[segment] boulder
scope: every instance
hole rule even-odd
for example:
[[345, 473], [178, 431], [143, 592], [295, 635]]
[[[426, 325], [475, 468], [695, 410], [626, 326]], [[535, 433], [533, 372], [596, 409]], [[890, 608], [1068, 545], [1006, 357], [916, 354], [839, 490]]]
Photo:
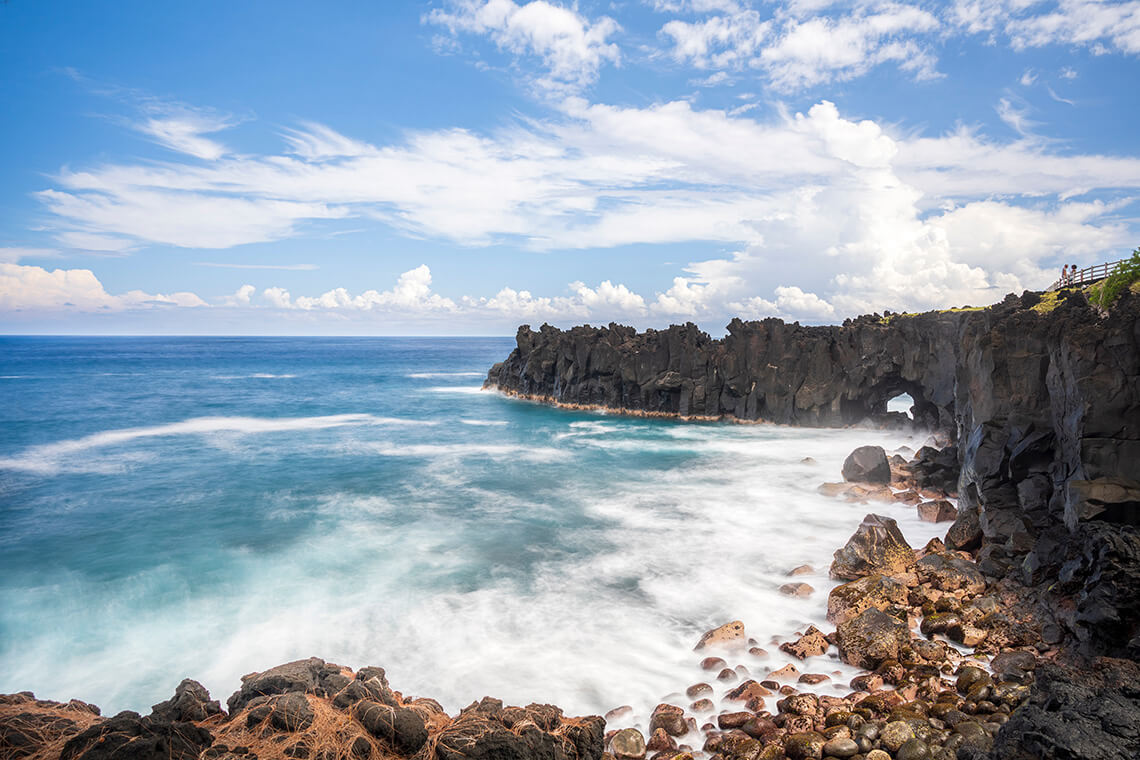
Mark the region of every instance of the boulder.
[[939, 590], [950, 592], [961, 590], [971, 595], [982, 593], [986, 587], [986, 582], [976, 564], [951, 553], [929, 553], [916, 563], [915, 570], [920, 582], [928, 584]]
[[827, 620], [838, 625], [858, 615], [867, 609], [873, 608], [883, 610], [896, 606], [905, 605], [908, 597], [907, 587], [893, 578], [879, 574], [872, 574], [839, 586], [833, 589], [828, 598]]
[[850, 482], [878, 484], [889, 484], [891, 480], [891, 473], [890, 466], [883, 448], [879, 446], [863, 446], [856, 449], [848, 456], [843, 465], [842, 474], [845, 481]]
[[872, 574], [891, 575], [904, 572], [915, 564], [915, 553], [900, 532], [894, 519], [874, 514], [868, 514], [845, 546], [835, 552], [830, 574], [833, 579], [852, 580]]
[[839, 626], [837, 631], [839, 655], [841, 660], [857, 667], [872, 670], [885, 660], [898, 659], [901, 647], [908, 644], [910, 636], [906, 623], [878, 609], [870, 608]]
[[[320, 696], [329, 696], [330, 677], [341, 676], [341, 667], [315, 657], [304, 660], [299, 660], [277, 666], [268, 670], [243, 676], [241, 688], [232, 695], [227, 702], [230, 714], [234, 715], [242, 710], [249, 702], [258, 697], [282, 694], [293, 692], [310, 693]], [[340, 691], [342, 685], [336, 682], [333, 692]]]
[[353, 706], [353, 715], [369, 733], [385, 742], [402, 754], [412, 755], [416, 752], [427, 742], [428, 734], [425, 723], [421, 715], [412, 709], [368, 701], [360, 701]]
[[315, 714], [304, 693], [291, 692], [287, 694], [256, 698], [247, 704], [248, 710], [246, 720], [248, 726], [253, 727], [267, 720], [272, 727], [284, 731], [298, 731], [306, 729], [314, 722]]
[[808, 630], [794, 642], [786, 642], [780, 645], [779, 649], [801, 660], [807, 657], [823, 655], [830, 645], [824, 634], [814, 626], [809, 626]]
[[153, 706], [151, 716], [173, 722], [201, 721], [213, 715], [223, 714], [219, 702], [211, 699], [207, 690], [199, 683], [191, 679], [185, 679], [180, 683], [171, 699]]
[[189, 722], [170, 721], [158, 716], [141, 717], [136, 713], [127, 711], [118, 714], [83, 731], [66, 742], [59, 756], [60, 760], [194, 760], [213, 743], [212, 733]]
[[949, 501], [944, 499], [925, 501], [917, 505], [917, 514], [922, 521], [935, 523], [952, 521], [956, 520], [958, 515], [956, 507]]

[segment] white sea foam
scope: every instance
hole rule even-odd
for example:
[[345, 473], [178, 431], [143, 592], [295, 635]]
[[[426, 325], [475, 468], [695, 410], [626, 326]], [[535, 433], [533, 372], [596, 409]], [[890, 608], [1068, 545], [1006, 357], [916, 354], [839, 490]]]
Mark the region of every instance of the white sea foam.
[[292, 379], [298, 376], [294, 374], [251, 373], [253, 374], [233, 375], [212, 375], [213, 379], [222, 380], [266, 379]]
[[421, 372], [408, 374], [407, 377], [415, 379], [434, 379], [454, 377], [486, 377], [486, 372], [468, 371], [461, 371], [457, 372]]
[[[916, 448], [921, 440], [879, 431], [828, 431], [758, 426], [655, 424], [611, 418], [565, 424], [528, 444], [346, 441], [346, 452], [442, 461], [482, 456], [504, 463], [529, 456], [554, 462], [584, 454], [607, 439], [695, 452], [682, 466], [614, 478], [610, 473], [582, 469], [573, 480], [555, 481], [549, 470], [534, 468], [534, 480], [550, 480], [562, 501], [475, 485], [488, 467], [428, 469], [412, 494], [332, 494], [307, 507], [281, 496], [280, 513], [309, 509], [320, 518], [286, 550], [269, 555], [238, 546], [224, 550], [229, 584], [196, 588], [175, 567], [162, 567], [94, 595], [78, 587], [59, 593], [67, 579], [28, 594], [13, 615], [45, 618], [41, 629], [54, 632], [52, 594], [62, 593], [92, 635], [87, 649], [75, 649], [61, 632], [23, 642], [3, 681], [59, 699], [81, 694], [108, 709], [140, 708], [166, 697], [180, 678], [192, 675], [222, 699], [239, 685], [240, 674], [315, 654], [350, 666], [382, 665], [396, 689], [439, 699], [450, 712], [488, 693], [514, 703], [553, 702], [573, 714], [593, 714], [630, 703], [643, 730], [654, 705], [695, 682], [709, 680], [691, 647], [705, 629], [738, 618], [773, 656], [767, 661], [733, 657], [759, 677], [791, 660], [776, 648], [780, 639], [812, 623], [829, 630], [824, 620], [831, 553], [845, 542], [867, 511], [895, 517], [913, 545], [946, 529], [918, 521], [914, 508], [893, 504], [853, 505], [817, 494], [820, 481], [837, 478], [844, 456], [863, 443]], [[839, 694], [854, 671], [826, 655], [796, 664], [802, 671], [840, 675], [817, 690]], [[816, 573], [796, 578], [817, 589], [809, 599], [778, 594], [789, 568], [811, 564]], [[141, 586], [167, 589], [161, 607], [132, 615]], [[550, 540], [518, 537], [534, 516], [551, 526]], [[157, 686], [146, 702], [124, 671]], [[534, 563], [518, 571], [518, 553], [534, 552]]]
[[[291, 431], [317, 430], [347, 426], [374, 425], [430, 425], [434, 422], [375, 416], [368, 414], [342, 414], [337, 415], [285, 418], [224, 417], [200, 417], [162, 425], [105, 431], [78, 438], [33, 446], [12, 457], [0, 458], [0, 470], [14, 470], [49, 475], [67, 471], [78, 472], [108, 472], [105, 463], [78, 457], [94, 450], [125, 445], [140, 439], [184, 435], [205, 435], [219, 433], [250, 435]], [[113, 465], [109, 471], [120, 471], [120, 467]]]
[[482, 386], [436, 386], [425, 389], [431, 392], [443, 394], [459, 394], [463, 395], [472, 394], [478, 394], [484, 392]]
[[504, 426], [509, 423], [505, 420], [492, 420], [470, 419], [461, 419], [460, 422], [467, 425], [482, 427], [491, 427]]

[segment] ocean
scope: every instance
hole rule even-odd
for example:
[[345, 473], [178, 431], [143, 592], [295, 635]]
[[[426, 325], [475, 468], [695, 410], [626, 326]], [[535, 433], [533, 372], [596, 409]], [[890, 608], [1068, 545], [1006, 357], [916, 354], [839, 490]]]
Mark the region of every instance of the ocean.
[[[0, 692], [32, 690], [41, 698], [95, 701], [107, 715], [127, 708], [145, 713], [186, 677], [198, 679], [223, 703], [244, 674], [310, 655], [350, 666], [380, 665], [397, 691], [436, 698], [451, 712], [487, 694], [514, 704], [554, 702], [571, 714], [598, 714], [628, 703], [643, 726], [653, 706], [704, 679], [693, 645], [707, 628], [739, 618], [771, 658], [740, 660], [757, 677], [789, 660], [775, 646], [810, 623], [824, 628], [830, 557], [870, 510], [896, 518], [914, 546], [946, 529], [917, 521], [913, 506], [848, 504], [816, 493], [820, 482], [839, 480], [843, 458], [859, 444], [920, 447], [925, 435], [865, 429], [824, 430], [762, 425], [684, 422], [557, 409], [480, 390], [487, 368], [508, 356], [513, 339], [384, 338], [2, 337], [0, 352]], [[798, 667], [832, 675], [820, 692], [842, 694], [853, 670], [826, 655]], [[806, 563], [816, 571], [798, 578], [817, 590], [805, 599], [778, 594], [789, 570]]]

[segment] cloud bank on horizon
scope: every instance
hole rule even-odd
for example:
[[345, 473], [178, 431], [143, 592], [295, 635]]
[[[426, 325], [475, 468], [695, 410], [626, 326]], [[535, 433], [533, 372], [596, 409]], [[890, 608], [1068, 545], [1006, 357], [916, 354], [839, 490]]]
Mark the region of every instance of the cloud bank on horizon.
[[[691, 319], [714, 331], [733, 316], [829, 322], [865, 312], [986, 303], [1054, 281], [1061, 265], [1123, 258], [1136, 244], [1140, 158], [1135, 141], [1137, 106], [1133, 83], [1140, 54], [1140, 2], [957, 0], [953, 3], [701, 0], [573, 4], [542, 0], [443, 0], [425, 10], [372, 19], [375, 39], [406, 41], [391, 57], [408, 68], [370, 73], [403, 107], [338, 102], [326, 108], [222, 77], [206, 100], [178, 73], [141, 84], [93, 64], [75, 67], [62, 50], [69, 34], [31, 9], [2, 8], [10, 29], [48, 36], [60, 44], [40, 55], [54, 68], [21, 66], [21, 81], [60, 81], [52, 108], [72, 114], [67, 125], [40, 135], [29, 122], [41, 99], [3, 130], [15, 151], [1, 186], [19, 213], [8, 213], [0, 243], [0, 312], [7, 332], [69, 330], [220, 332], [510, 332], [518, 322], [628, 322], [647, 327]], [[96, 123], [104, 139], [71, 139], [87, 123]], [[301, 89], [317, 92], [330, 81], [314, 72]], [[328, 44], [351, 49], [350, 41], [331, 35]], [[168, 40], [172, 59], [184, 41]]]

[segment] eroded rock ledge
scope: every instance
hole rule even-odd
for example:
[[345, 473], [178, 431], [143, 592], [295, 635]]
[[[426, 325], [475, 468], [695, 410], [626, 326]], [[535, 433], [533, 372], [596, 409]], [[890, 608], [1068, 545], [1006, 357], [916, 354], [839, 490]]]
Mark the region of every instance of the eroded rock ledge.
[[1028, 584], [1052, 585], [1056, 593], [1048, 613], [1075, 636], [1085, 653], [1140, 658], [1140, 366], [1140, 296], [1126, 293], [1107, 315], [1092, 306], [1078, 289], [1047, 301], [1029, 292], [984, 309], [861, 317], [838, 326], [810, 327], [771, 319], [755, 322], [732, 321], [725, 338], [715, 341], [692, 324], [639, 333], [627, 326], [519, 329], [516, 350], [490, 370], [485, 386], [528, 398], [572, 406], [591, 406], [633, 413], [720, 418], [812, 426], [840, 426], [887, 419], [886, 402], [901, 392], [913, 397], [915, 422], [947, 437], [958, 468], [959, 517], [952, 534], [980, 544], [979, 566], [992, 576], [1014, 576]]

